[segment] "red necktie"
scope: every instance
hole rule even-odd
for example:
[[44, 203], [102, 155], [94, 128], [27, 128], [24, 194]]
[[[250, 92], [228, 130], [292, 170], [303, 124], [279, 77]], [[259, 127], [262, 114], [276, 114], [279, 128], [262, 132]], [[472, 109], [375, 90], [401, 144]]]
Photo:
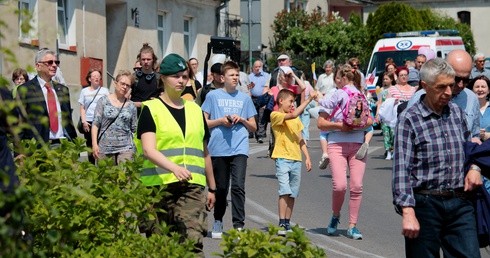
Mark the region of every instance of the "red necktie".
[[56, 102], [56, 98], [54, 94], [53, 90], [49, 82], [46, 82], [45, 86], [47, 90], [47, 94], [48, 110], [50, 126], [50, 130], [54, 133], [58, 132], [58, 117], [57, 113], [58, 113]]

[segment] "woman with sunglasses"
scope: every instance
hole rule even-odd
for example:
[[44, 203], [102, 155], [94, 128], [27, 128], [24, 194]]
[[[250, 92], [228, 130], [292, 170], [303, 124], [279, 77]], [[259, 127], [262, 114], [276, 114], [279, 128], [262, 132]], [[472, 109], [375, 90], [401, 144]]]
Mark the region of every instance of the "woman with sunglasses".
[[[92, 122], [94, 118], [94, 113], [98, 100], [103, 96], [109, 95], [109, 90], [101, 85], [102, 81], [102, 73], [98, 70], [89, 70], [86, 79], [88, 86], [82, 89], [80, 93], [80, 96], [78, 101], [80, 105], [80, 116], [81, 128], [78, 128], [79, 132], [83, 134], [86, 141], [87, 147], [92, 148], [92, 143], [91, 130]], [[91, 163], [95, 165], [95, 160], [92, 154], [87, 157]]]
[[92, 141], [92, 149], [94, 158], [98, 160], [105, 158], [109, 158], [113, 159], [116, 165], [126, 160], [132, 160], [135, 149], [133, 138], [133, 134], [136, 130], [137, 120], [137, 114], [136, 107], [132, 101], [127, 99], [127, 94], [134, 82], [134, 78], [130, 71], [124, 70], [119, 72], [116, 77], [114, 93], [101, 97], [98, 101], [95, 110], [91, 133]]

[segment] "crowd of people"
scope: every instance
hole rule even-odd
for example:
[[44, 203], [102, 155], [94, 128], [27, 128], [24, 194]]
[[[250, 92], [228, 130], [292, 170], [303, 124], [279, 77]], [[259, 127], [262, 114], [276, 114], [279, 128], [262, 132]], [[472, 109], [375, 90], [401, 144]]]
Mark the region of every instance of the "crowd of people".
[[[214, 208], [214, 221], [211, 231], [211, 238], [221, 238], [224, 231], [223, 218], [227, 208], [227, 196], [230, 190], [233, 229], [242, 230], [245, 226], [246, 171], [251, 138], [261, 145], [269, 138], [269, 155], [275, 162], [278, 185], [278, 216], [279, 234], [284, 235], [291, 230], [291, 221], [295, 200], [299, 196], [303, 158], [308, 172], [312, 169], [308, 146], [310, 117], [316, 118], [322, 152], [318, 168], [332, 171], [332, 214], [326, 230], [329, 235], [336, 234], [346, 193], [349, 188], [349, 212], [347, 236], [356, 240], [364, 238], [358, 226], [369, 143], [373, 135], [373, 123], [381, 123], [386, 160], [393, 160], [393, 203], [402, 216], [402, 233], [405, 237], [407, 257], [438, 256], [440, 248], [452, 256], [479, 257], [473, 206], [467, 200], [468, 193], [484, 184], [489, 188], [490, 182], [481, 176], [481, 169], [475, 163], [465, 172], [463, 144], [468, 141], [479, 143], [490, 138], [489, 71], [483, 67], [484, 54], [477, 54], [473, 58], [463, 50], [453, 50], [444, 60], [440, 58], [428, 59], [423, 53], [399, 66], [389, 57], [376, 91], [377, 105], [373, 116], [362, 117], [366, 110], [362, 96], [368, 95], [364, 75], [359, 69], [359, 61], [356, 57], [336, 66], [332, 59], [323, 64], [324, 73], [312, 85], [286, 54], [278, 55], [276, 68], [267, 74], [262, 60], [255, 60], [250, 73], [244, 77], [239, 65], [232, 61], [221, 60], [212, 64], [209, 78], [202, 78], [197, 58], [184, 59], [176, 54], [169, 54], [159, 63], [151, 45], [144, 43], [137, 56], [133, 71], [121, 70], [116, 75], [112, 94], [102, 83], [102, 71], [90, 70], [86, 77], [88, 86], [82, 89], [78, 100], [80, 115], [78, 126], [73, 125], [69, 88], [53, 78], [59, 71], [60, 62], [53, 51], [43, 48], [36, 54], [34, 62], [37, 75], [29, 80], [26, 70], [16, 69], [12, 74], [13, 92], [2, 90], [1, 101], [17, 99], [21, 105], [19, 116], [33, 127], [22, 130], [20, 139], [36, 139], [55, 149], [64, 139], [71, 140], [77, 137], [76, 129], [85, 137], [87, 146], [91, 151], [89, 161], [96, 165], [102, 159], [112, 159], [115, 165], [140, 155], [144, 157], [140, 181], [147, 187], [165, 186], [170, 195], [156, 204], [167, 212], [158, 214], [154, 221], [143, 221], [140, 230], [148, 236], [160, 233], [155, 223], [166, 222], [184, 238], [195, 240], [195, 251], [202, 255], [204, 237], [208, 232], [206, 212]], [[1, 114], [0, 140], [2, 166], [12, 179], [10, 185], [0, 184], [3, 191], [10, 191], [17, 182], [13, 160], [6, 148], [9, 129], [4, 120], [7, 114]], [[353, 110], [357, 125], [350, 124], [346, 121], [349, 112], [344, 112], [353, 96], [361, 96]], [[447, 202], [454, 206], [451, 210], [442, 209]]]

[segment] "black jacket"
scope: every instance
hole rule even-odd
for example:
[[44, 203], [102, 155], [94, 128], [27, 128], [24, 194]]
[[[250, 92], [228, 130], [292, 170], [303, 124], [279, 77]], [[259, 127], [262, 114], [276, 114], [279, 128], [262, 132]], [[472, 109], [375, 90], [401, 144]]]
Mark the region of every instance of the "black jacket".
[[[39, 132], [40, 140], [45, 142], [49, 141], [49, 119], [48, 110], [44, 96], [40, 85], [37, 76], [20, 86], [17, 91], [20, 100], [27, 116], [25, 117], [21, 109], [21, 116], [23, 120], [30, 124], [35, 130], [30, 129], [26, 129], [21, 132], [20, 139], [28, 139], [37, 138], [35, 131]], [[72, 118], [72, 110], [70, 102], [70, 96], [68, 87], [53, 81], [53, 88], [57, 95], [59, 101], [62, 114], [62, 127], [66, 138], [70, 140], [74, 139], [77, 135]]]

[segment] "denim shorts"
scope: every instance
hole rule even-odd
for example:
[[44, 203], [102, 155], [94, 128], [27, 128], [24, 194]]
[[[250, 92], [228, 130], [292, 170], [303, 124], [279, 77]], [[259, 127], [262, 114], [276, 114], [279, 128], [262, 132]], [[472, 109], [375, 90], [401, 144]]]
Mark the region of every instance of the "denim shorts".
[[327, 131], [320, 131], [320, 140], [324, 140], [327, 141], [328, 136], [329, 132]]
[[297, 198], [298, 197], [301, 178], [301, 171], [302, 163], [301, 161], [297, 161], [280, 158], [277, 158], [275, 162], [276, 166], [276, 176], [279, 182], [279, 191], [278, 189], [279, 196], [288, 195], [293, 198]]

